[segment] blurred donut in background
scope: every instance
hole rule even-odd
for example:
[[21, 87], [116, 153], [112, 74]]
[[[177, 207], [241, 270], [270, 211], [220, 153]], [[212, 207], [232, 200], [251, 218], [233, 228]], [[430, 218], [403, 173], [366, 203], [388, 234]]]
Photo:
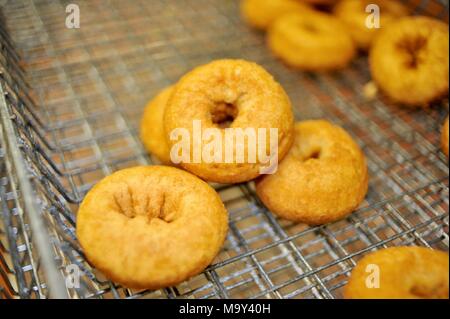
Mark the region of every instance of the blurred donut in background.
[[447, 24], [438, 20], [427, 17], [416, 16], [414, 17], [405, 17], [390, 24], [379, 32], [373, 43], [369, 56], [370, 67], [373, 79], [385, 94], [395, 102], [409, 106], [427, 106], [432, 102], [448, 94], [449, 84], [449, 32]]
[[356, 49], [354, 44], [344, 25], [336, 18], [331, 15], [316, 11], [311, 10], [307, 12], [296, 12], [285, 15], [276, 21], [268, 30], [268, 45], [274, 54], [283, 60], [288, 65], [307, 71], [326, 71], [340, 69], [345, 67], [355, 55]]
[[243, 0], [241, 3], [241, 14], [245, 21], [251, 26], [262, 30], [266, 30], [277, 18], [287, 13], [298, 11], [302, 11], [310, 9], [308, 5], [297, 0]]
[[[377, 0], [340, 0], [334, 8], [333, 13], [348, 27], [348, 31], [352, 38], [360, 49], [364, 50], [368, 50], [377, 32], [393, 21], [401, 17], [408, 15], [409, 11], [408, 8], [399, 1]], [[366, 24], [371, 12], [366, 12], [366, 8], [370, 5], [377, 5], [380, 10], [380, 28], [371, 28]]]

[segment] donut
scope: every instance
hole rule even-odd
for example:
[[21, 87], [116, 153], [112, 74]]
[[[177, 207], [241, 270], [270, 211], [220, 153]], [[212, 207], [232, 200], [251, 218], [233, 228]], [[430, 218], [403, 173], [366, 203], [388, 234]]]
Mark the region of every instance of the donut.
[[372, 77], [382, 91], [395, 102], [408, 106], [427, 106], [431, 102], [447, 95], [449, 87], [449, 40], [448, 24], [428, 17], [414, 16], [416, 17], [405, 17], [391, 23], [379, 32], [373, 43], [369, 54], [370, 68]]
[[[208, 64], [198, 67], [181, 78], [177, 84], [167, 106], [164, 117], [164, 124], [171, 148], [180, 143], [177, 139], [170, 139], [171, 134], [176, 131], [182, 129], [187, 132], [192, 143], [190, 150], [190, 158], [179, 163], [183, 168], [207, 181], [221, 183], [236, 183], [248, 181], [260, 175], [268, 165], [260, 155], [254, 161], [248, 156], [241, 162], [236, 156], [225, 162], [224, 156], [212, 162], [205, 161], [204, 157], [195, 159], [194, 153], [195, 149], [194, 142], [195, 134], [194, 121], [201, 124], [201, 135], [212, 129], [218, 136], [223, 145], [230, 145], [226, 139], [227, 134], [241, 130], [264, 131], [267, 143], [272, 138], [276, 140], [278, 152], [271, 147], [270, 157], [280, 160], [285, 156], [293, 142], [293, 127], [294, 123], [290, 100], [284, 90], [273, 78], [270, 74], [257, 64], [241, 60], [218, 60]], [[251, 153], [253, 149], [248, 139], [238, 146], [247, 155]], [[265, 147], [267, 152], [270, 148], [258, 139], [256, 150]], [[206, 144], [197, 145], [202, 155], [206, 150]], [[233, 153], [238, 154], [237, 142], [232, 148]], [[271, 130], [277, 130], [277, 136], [271, 134]]]
[[344, 297], [348, 299], [449, 299], [449, 257], [447, 253], [440, 251], [422, 247], [392, 247], [373, 252], [363, 257], [352, 271], [348, 284], [344, 288]]
[[275, 21], [268, 30], [268, 45], [276, 57], [280, 58], [288, 65], [307, 71], [326, 71], [344, 68], [351, 60], [354, 56], [356, 52], [355, 46], [344, 25], [336, 18], [330, 15], [316, 11], [311, 11], [307, 13], [296, 12], [285, 15]]
[[295, 11], [303, 11], [311, 8], [298, 0], [242, 0], [240, 8], [242, 17], [248, 24], [257, 29], [266, 30], [276, 19], [285, 14]]
[[295, 123], [295, 141], [289, 153], [279, 165], [278, 170], [275, 174], [262, 176], [255, 181], [256, 193], [264, 205], [272, 212], [282, 218], [311, 225], [320, 225], [341, 219], [357, 208], [364, 198], [368, 188], [368, 175], [365, 157], [359, 147], [343, 129], [324, 120], [312, 120]]
[[159, 166], [143, 166], [120, 170], [104, 178], [89, 191], [80, 206], [77, 216], [76, 233], [80, 244], [89, 262], [111, 280], [129, 288], [142, 289], [156, 289], [175, 285], [199, 273], [213, 261], [224, 241], [227, 231], [227, 213], [219, 196], [208, 184], [189, 173], [173, 167]]
[[448, 158], [449, 154], [449, 118], [448, 116], [442, 128], [441, 139], [442, 149], [444, 153], [445, 153]]
[[[349, 33], [359, 48], [363, 50], [368, 50], [377, 32], [396, 19], [408, 15], [409, 11], [408, 8], [399, 1], [385, 0], [341, 0], [334, 8], [334, 13], [348, 28]], [[366, 22], [370, 14], [365, 10], [370, 5], [377, 5], [380, 10], [380, 28], [370, 28], [366, 26]]]
[[149, 102], [145, 108], [141, 122], [140, 129], [140, 137], [143, 144], [149, 153], [154, 154], [163, 164], [171, 164], [169, 147], [166, 138], [163, 121], [164, 112], [169, 98], [174, 88], [171, 86], [165, 89], [157, 95], [154, 99]]

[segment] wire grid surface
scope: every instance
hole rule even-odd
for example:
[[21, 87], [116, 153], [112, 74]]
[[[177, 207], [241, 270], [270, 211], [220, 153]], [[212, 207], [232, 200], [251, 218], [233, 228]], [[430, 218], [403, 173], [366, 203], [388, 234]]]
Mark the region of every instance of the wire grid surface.
[[[9, 1], [3, 10], [10, 33], [24, 61], [1, 61], [3, 65], [26, 66], [26, 80], [19, 85], [5, 85], [9, 107], [21, 147], [48, 230], [61, 272], [70, 264], [76, 264], [82, 269], [81, 287], [67, 289], [70, 297], [150, 298], [340, 298], [351, 269], [364, 254], [372, 250], [395, 245], [420, 245], [448, 251], [448, 161], [440, 150], [440, 127], [449, 110], [447, 100], [426, 110], [408, 110], [392, 105], [382, 98], [370, 102], [363, 96], [363, 86], [371, 80], [366, 57], [360, 56], [346, 69], [338, 73], [317, 75], [289, 69], [271, 55], [265, 45], [264, 35], [248, 28], [240, 19], [237, 0], [188, 0], [112, 1], [78, 1], [81, 14], [81, 29], [68, 29], [64, 27], [66, 1]], [[145, 104], [163, 88], [177, 81], [183, 74], [196, 66], [224, 57], [248, 59], [262, 65], [284, 86], [292, 101], [297, 119], [325, 118], [345, 128], [357, 141], [367, 156], [370, 175], [369, 193], [360, 208], [345, 220], [319, 227], [310, 227], [278, 219], [263, 207], [255, 195], [252, 184], [215, 186], [230, 213], [230, 229], [224, 248], [211, 266], [203, 273], [175, 287], [156, 291], [136, 291], [113, 285], [86, 263], [75, 239], [74, 226], [78, 204], [89, 189], [103, 177], [121, 168], [157, 162], [146, 154], [138, 138], [139, 121]], [[6, 218], [14, 227], [6, 244], [15, 256], [9, 270], [17, 275], [16, 294], [25, 298], [40, 298], [49, 295], [39, 263], [39, 254], [29, 243], [33, 236], [27, 227], [26, 214], [13, 214], [21, 209], [21, 194], [0, 174], [2, 202], [7, 204]], [[416, 12], [448, 19], [447, 9], [436, 1], [408, 1]], [[32, 94], [26, 82], [34, 89]]]

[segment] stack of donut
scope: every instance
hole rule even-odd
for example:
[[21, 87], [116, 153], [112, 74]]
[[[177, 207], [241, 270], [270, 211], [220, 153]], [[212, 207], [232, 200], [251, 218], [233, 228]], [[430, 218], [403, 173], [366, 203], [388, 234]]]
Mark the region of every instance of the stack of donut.
[[[294, 123], [290, 100], [283, 89], [266, 70], [254, 63], [241, 60], [219, 60], [199, 67], [186, 74], [175, 84], [161, 91], [146, 107], [141, 124], [141, 138], [145, 147], [167, 166], [136, 167], [119, 171], [103, 179], [86, 195], [79, 209], [77, 219], [77, 236], [88, 260], [109, 278], [127, 287], [153, 289], [174, 285], [200, 272], [214, 259], [225, 239], [227, 230], [227, 213], [217, 193], [205, 182], [238, 183], [255, 180], [257, 196], [276, 215], [293, 221], [316, 225], [332, 222], [348, 215], [363, 201], [368, 187], [368, 174], [365, 158], [359, 147], [343, 129], [323, 120]], [[220, 136], [230, 128], [277, 129], [277, 147], [275, 151], [279, 162], [277, 171], [270, 175], [261, 175], [261, 162], [227, 163], [189, 162], [171, 163], [175, 141], [171, 139], [171, 132], [183, 128], [192, 138], [194, 121], [201, 121], [202, 129], [215, 128]], [[248, 145], [244, 143], [245, 153], [249, 153]]]
[[[356, 55], [358, 50], [363, 53], [368, 52], [371, 74], [374, 81], [366, 85], [368, 98], [372, 98], [379, 90], [395, 103], [410, 107], [425, 107], [449, 95], [449, 32], [447, 23], [428, 17], [420, 16], [409, 16], [410, 10], [399, 0], [348, 0], [330, 1], [280, 0], [241, 0], [241, 13], [245, 21], [254, 28], [267, 31], [267, 43], [272, 52], [288, 65], [306, 71], [315, 72], [339, 70], [347, 66]], [[444, 126], [442, 147], [445, 154], [446, 133]], [[312, 5], [321, 4], [320, 10]]]
[[[154, 154], [166, 164], [171, 164], [169, 150], [177, 142], [169, 139], [170, 132], [178, 128], [186, 128], [192, 137], [192, 121], [201, 119], [204, 128], [219, 127], [215, 120], [219, 117], [227, 115], [231, 119], [230, 128], [278, 128], [278, 171], [274, 174], [261, 175], [258, 163], [178, 163], [180, 167], [209, 182], [228, 183], [239, 183], [255, 179], [256, 193], [264, 204], [274, 213], [283, 218], [312, 225], [318, 225], [341, 219], [357, 208], [364, 198], [368, 187], [368, 174], [365, 158], [359, 147], [343, 129], [323, 120], [305, 121], [294, 124], [290, 100], [282, 88], [262, 67], [250, 62], [239, 60], [219, 60], [200, 67], [188, 73], [175, 85], [164, 90], [146, 107], [141, 124], [141, 138], [150, 153]], [[320, 201], [316, 198], [320, 193]]]
[[[233, 184], [254, 181], [257, 196], [269, 210], [281, 218], [312, 225], [329, 223], [346, 217], [362, 203], [368, 190], [368, 171], [365, 156], [357, 144], [345, 130], [325, 120], [312, 120], [295, 123], [288, 95], [269, 73], [257, 64], [242, 60], [218, 60], [196, 68], [185, 75], [176, 83], [164, 89], [145, 107], [140, 132], [144, 147], [166, 166], [135, 167], [119, 171], [105, 178], [89, 191], [80, 206], [77, 217], [77, 237], [89, 262], [112, 280], [129, 288], [154, 289], [175, 285], [203, 271], [214, 259], [224, 243], [228, 227], [227, 212], [219, 196], [208, 182]], [[335, 16], [314, 10], [311, 5], [328, 5], [337, 2], [330, 0], [244, 0], [242, 6], [243, 14], [254, 27], [268, 30], [269, 47], [290, 65], [309, 71], [325, 71], [345, 67], [356, 53], [356, 48], [369, 49], [374, 79], [388, 85], [382, 90], [407, 104], [424, 103], [442, 96], [449, 81], [443, 83], [442, 75], [449, 70], [441, 55], [449, 47], [442, 43], [445, 31], [441, 23], [427, 18], [406, 18], [387, 24], [394, 18], [405, 14], [402, 6], [378, 1], [385, 8], [392, 11], [392, 18], [383, 19], [391, 31], [371, 32], [358, 28], [361, 17], [348, 15], [349, 11], [361, 9], [354, 1], [344, 0], [335, 6]], [[220, 141], [225, 140], [227, 129], [277, 129], [277, 149], [269, 155], [278, 159], [278, 170], [265, 175], [260, 172], [264, 164], [259, 158], [254, 162], [210, 162], [203, 159], [192, 160], [195, 155], [194, 145], [188, 144], [189, 161], [173, 161], [178, 144], [173, 133], [180, 129], [194, 142], [194, 122], [201, 123], [200, 135], [208, 129], [214, 129]], [[348, 298], [361, 296], [360, 271], [356, 268], [346, 292]], [[409, 95], [405, 91], [429, 80], [428, 68], [433, 68], [435, 62], [445, 70], [433, 70], [437, 80]], [[404, 87], [397, 83], [391, 83], [400, 73], [389, 76], [386, 72], [401, 72], [405, 66], [411, 69]], [[389, 60], [378, 52], [396, 52], [402, 58]], [[404, 25], [423, 26], [418, 37]], [[448, 296], [448, 275], [446, 288], [438, 291], [435, 296]], [[250, 153], [249, 141], [242, 143], [245, 155]], [[442, 140], [448, 144], [448, 128], [442, 132]], [[439, 285], [445, 280], [445, 276], [436, 276]], [[417, 295], [428, 293], [421, 288], [413, 293]], [[356, 25], [351, 32], [346, 31], [351, 24]], [[200, 153], [204, 153], [204, 146], [200, 145]], [[392, 267], [382, 258], [380, 262]], [[416, 260], [414, 256], [402, 260]], [[424, 266], [417, 263], [417, 270]]]

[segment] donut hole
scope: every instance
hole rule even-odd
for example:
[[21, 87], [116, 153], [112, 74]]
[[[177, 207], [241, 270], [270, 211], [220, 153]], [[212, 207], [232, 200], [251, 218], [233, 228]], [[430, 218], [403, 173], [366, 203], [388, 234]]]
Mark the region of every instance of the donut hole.
[[307, 155], [303, 160], [304, 161], [306, 161], [314, 159], [320, 159], [321, 155], [321, 150], [319, 149], [315, 149], [317, 150], [313, 150], [308, 154]]
[[406, 67], [410, 69], [417, 69], [419, 65], [420, 65], [422, 61], [421, 57], [421, 53], [427, 45], [428, 41], [426, 37], [422, 36], [414, 36], [416, 37], [407, 36], [397, 43], [397, 48], [404, 53], [406, 53]]
[[306, 162], [312, 160], [317, 160], [321, 159], [322, 155], [322, 149], [319, 147], [315, 147], [311, 146], [311, 147], [302, 148], [302, 147], [292, 149], [293, 154], [298, 160], [302, 162]]
[[427, 285], [421, 284], [417, 284], [410, 288], [410, 293], [416, 297], [420, 298], [421, 299], [433, 299], [440, 298], [438, 297], [442, 294], [438, 293], [443, 290], [442, 287], [431, 287]]
[[140, 197], [137, 191], [135, 195], [129, 185], [116, 192], [113, 197], [119, 214], [121, 214], [131, 219], [140, 218], [146, 218], [148, 223], [156, 219], [160, 220], [167, 223], [171, 223], [175, 220], [177, 215], [176, 202], [172, 200], [170, 200], [164, 191], [155, 191], [153, 190]]
[[220, 102], [215, 104], [211, 111], [211, 119], [214, 124], [221, 128], [229, 128], [238, 115], [238, 109], [235, 104], [223, 102]]
[[302, 23], [301, 21], [300, 28], [301, 28], [306, 31], [312, 33], [319, 33], [319, 28], [317, 28], [317, 26], [307, 21], [303, 21]]
[[424, 288], [419, 286], [415, 286], [410, 289], [410, 293], [415, 296], [419, 298], [423, 299], [428, 297], [428, 292], [423, 289]]

